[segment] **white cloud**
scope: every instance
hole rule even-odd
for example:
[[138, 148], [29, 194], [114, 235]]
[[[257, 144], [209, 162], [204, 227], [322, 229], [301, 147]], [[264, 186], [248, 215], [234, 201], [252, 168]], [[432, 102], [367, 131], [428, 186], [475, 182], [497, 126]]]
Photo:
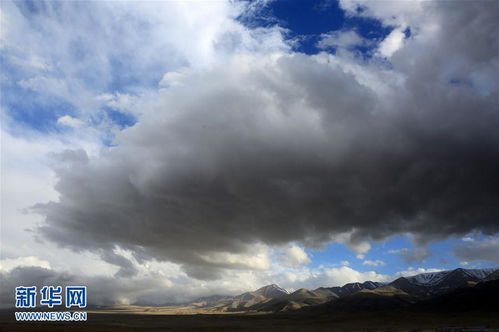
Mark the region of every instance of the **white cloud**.
[[396, 278], [393, 276], [387, 275], [372, 271], [361, 272], [347, 266], [335, 267], [320, 266], [315, 268], [304, 266], [297, 268], [289, 268], [281, 266], [275, 266], [269, 275], [270, 280], [287, 289], [295, 290], [301, 288], [305, 288], [314, 289], [320, 287], [325, 287], [342, 286], [346, 283], [355, 282], [363, 282], [368, 280], [386, 282]]
[[9, 118], [2, 118], [2, 125], [7, 126], [13, 133], [2, 129], [0, 133], [2, 142], [0, 163], [1, 175], [0, 187], [1, 186], [0, 204], [2, 212], [1, 221], [1, 254], [2, 258], [28, 257], [33, 256], [47, 262], [54, 269], [64, 268], [87, 273], [107, 274], [109, 270], [108, 264], [103, 263], [94, 255], [86, 253], [76, 253], [47, 242], [41, 242], [33, 230], [42, 220], [40, 216], [29, 212], [28, 208], [40, 202], [58, 199], [58, 195], [54, 188], [56, 179], [51, 167], [58, 162], [50, 157], [55, 153], [59, 153], [69, 148], [78, 147], [84, 149], [91, 155], [95, 155], [100, 148], [100, 144], [93, 131], [71, 132], [64, 136], [64, 142], [56, 136], [33, 132], [9, 122]]
[[[201, 258], [208, 263], [220, 266], [226, 266], [231, 268], [238, 267], [247, 269], [266, 270], [270, 268], [271, 264], [268, 253], [268, 247], [263, 245], [254, 245], [250, 252], [242, 254], [236, 254], [228, 252], [217, 252], [209, 254], [202, 254]], [[288, 257], [293, 263], [300, 264], [307, 263], [308, 257], [304, 251], [298, 247], [294, 246], [287, 250]]]
[[402, 47], [405, 36], [404, 32], [399, 29], [395, 29], [381, 42], [379, 46], [378, 51], [380, 55], [389, 58], [398, 50]]
[[347, 49], [355, 46], [364, 44], [365, 40], [361, 37], [353, 30], [349, 30], [345, 31], [334, 31], [326, 34], [322, 34], [321, 38], [317, 44], [317, 47], [322, 49], [333, 48], [343, 48]]
[[397, 272], [395, 274], [396, 277], [405, 277], [412, 276], [417, 274], [426, 273], [430, 273], [443, 271], [443, 269], [437, 268], [416, 268], [410, 267], [409, 269]]
[[350, 264], [350, 262], [346, 260], [344, 260], [339, 263], [343, 266], [349, 266]]
[[[65, 270], [55, 270], [45, 266], [18, 266], [9, 270], [0, 270], [3, 286], [0, 290], [0, 306], [13, 306], [8, 295], [13, 288], [21, 284], [42, 285], [47, 282], [54, 284], [61, 285], [80, 283], [85, 285], [92, 290], [92, 297], [88, 299], [91, 304], [163, 304], [169, 302], [183, 302], [192, 300], [198, 297], [217, 294], [224, 295], [234, 295], [253, 290], [270, 283], [277, 283], [288, 290], [292, 290], [304, 287], [312, 288], [334, 286], [341, 286], [347, 282], [380, 281], [389, 281], [393, 277], [386, 275], [382, 275], [372, 271], [366, 272], [360, 272], [348, 267], [311, 269], [304, 267], [299, 269], [279, 268], [272, 271], [228, 271], [221, 280], [210, 281], [187, 278], [178, 265], [167, 263], [152, 262], [147, 266], [141, 267], [139, 274], [131, 278], [118, 278], [111, 276], [90, 276], [84, 273], [75, 273]], [[1, 300], [8, 301], [1, 304]]]
[[18, 66], [25, 67], [32, 69], [43, 71], [52, 71], [53, 67], [49, 64], [49, 62], [42, 58], [38, 56], [31, 54], [27, 54], [29, 55], [18, 56], [12, 55], [9, 60]]
[[66, 80], [44, 76], [37, 76], [27, 79], [20, 80], [18, 83], [22, 88], [27, 89], [43, 94], [47, 94], [65, 98], [69, 98], [70, 94], [70, 91]]
[[[341, 1], [347, 10], [361, 4], [367, 8], [362, 14], [381, 18], [385, 24], [394, 24], [398, 27], [380, 44], [379, 54], [394, 61], [394, 69], [387, 70], [374, 61], [365, 63], [348, 56], [319, 55], [310, 57], [302, 54], [282, 55], [290, 50], [279, 28], [250, 30], [233, 20], [242, 9], [220, 1], [196, 11], [198, 4], [174, 2], [147, 4], [96, 3], [96, 7], [82, 7], [83, 13], [66, 3], [61, 4], [62, 18], [50, 15], [30, 23], [10, 1], [2, 8], [1, 46], [8, 61], [33, 71], [17, 82], [23, 88], [64, 99], [77, 107], [78, 119], [67, 115], [58, 119], [58, 124], [79, 127], [102, 105], [144, 116], [145, 126], [132, 128], [118, 135], [119, 143], [128, 147], [120, 154], [118, 148], [106, 149], [88, 170], [94, 170], [109, 162], [116, 167], [90, 174], [103, 175], [97, 181], [118, 178], [125, 164], [131, 172], [123, 176], [141, 198], [166, 197], [154, 175], [167, 173], [176, 163], [169, 156], [193, 158], [178, 169], [190, 181], [185, 190], [207, 183], [217, 194], [228, 195], [238, 191], [246, 198], [253, 192], [226, 172], [217, 178], [216, 169], [224, 162], [215, 155], [240, 136], [256, 143], [240, 145], [254, 147], [263, 142], [268, 156], [294, 156], [294, 149], [308, 152], [301, 160], [304, 166], [317, 166], [303, 161], [324, 155], [324, 146], [341, 156], [343, 143], [361, 139], [361, 135], [349, 135], [355, 112], [376, 113], [371, 122], [359, 132], [367, 131], [370, 139], [377, 137], [373, 127], [382, 132], [404, 122], [400, 114], [413, 115], [409, 106], [418, 101], [418, 108], [440, 115], [434, 105], [442, 106], [442, 99], [419, 98], [417, 86], [422, 81], [425, 87], [438, 81], [425, 76], [425, 68], [444, 68], [422, 56], [428, 48], [435, 55], [435, 45], [452, 45], [451, 55], [466, 57], [455, 42], [427, 32], [435, 24], [431, 10], [420, 16], [421, 2], [398, 2], [390, 6], [368, 1]], [[224, 292], [235, 294], [276, 281], [288, 288], [332, 286], [354, 281], [389, 280], [392, 276], [354, 270], [343, 260], [341, 268], [303, 267], [311, 261], [304, 249], [294, 245], [285, 254], [293, 266], [272, 265], [269, 247], [255, 245], [251, 218], [240, 225], [218, 223], [216, 229], [204, 226], [206, 214], [193, 233], [189, 223], [163, 224], [151, 236], [162, 245], [171, 230], [201, 235], [194, 244], [200, 247], [190, 256], [191, 245], [179, 249], [159, 247], [150, 252], [161, 257], [168, 252], [179, 263], [157, 262], [140, 250], [133, 253], [119, 247], [113, 249], [137, 270], [137, 277], [111, 278], [118, 265], [104, 262], [95, 254], [69, 252], [50, 243], [40, 244], [24, 229], [33, 229], [43, 218], [21, 213], [22, 209], [40, 202], [59, 202], [59, 193], [54, 190], [55, 178], [46, 155], [69, 148], [83, 147], [94, 158], [100, 148], [95, 129], [81, 128], [80, 136], [16, 138], [8, 134], [2, 137], [2, 250], [24, 256], [16, 261], [4, 261], [13, 270], [24, 264], [52, 267], [58, 271], [79, 269], [99, 274], [88, 279], [95, 289], [110, 289], [118, 295], [109, 298], [126, 304], [141, 298], [164, 300]], [[362, 261], [370, 249], [368, 230], [339, 227], [334, 237], [314, 235], [323, 243], [335, 241], [347, 244]], [[494, 86], [496, 78], [484, 74], [490, 68], [480, 51], [480, 68], [476, 69], [469, 59], [461, 60], [464, 65], [446, 70], [445, 78], [470, 67], [472, 82], [478, 82], [483, 92]], [[128, 94], [106, 90], [115, 83], [112, 73], [113, 59], [126, 59], [127, 74], [140, 81]], [[388, 156], [409, 155], [407, 148], [424, 146], [417, 140], [402, 144], [410, 138], [394, 130], [380, 146], [390, 146]], [[468, 260], [497, 258], [497, 242], [489, 241], [456, 251]], [[303, 235], [301, 227], [280, 227], [273, 233], [266, 229], [270, 222], [263, 226], [265, 240], [295, 239]], [[315, 191], [300, 190], [300, 181], [278, 179], [272, 183], [272, 190], [281, 189], [291, 197]], [[348, 47], [359, 42], [357, 34], [350, 33], [324, 36], [324, 45]], [[188, 276], [184, 268], [192, 257], [200, 266], [193, 276], [212, 275], [210, 268], [216, 267], [220, 280], [197, 280]], [[410, 260], [425, 259], [429, 251], [404, 249], [396, 252]], [[414, 30], [416, 39], [404, 41], [403, 30], [425, 16], [424, 26]], [[376, 227], [376, 235], [382, 237], [390, 233], [392, 225], [384, 219]], [[228, 243], [223, 235], [241, 226], [247, 227], [238, 239]], [[420, 226], [432, 234], [442, 228], [437, 223], [427, 224], [415, 219], [411, 226]], [[87, 28], [89, 13], [106, 33], [98, 34]], [[196, 111], [208, 126], [204, 137], [197, 130]], [[349, 188], [366, 193], [360, 177], [354, 177]], [[439, 269], [411, 268], [396, 275], [410, 275]], [[109, 190], [113, 194], [99, 196], [103, 200], [125, 194], [118, 186]], [[370, 220], [360, 214], [367, 201], [354, 201], [360, 220]], [[463, 94], [448, 99], [458, 101], [450, 107], [457, 115]], [[333, 157], [320, 167], [335, 165], [343, 159], [332, 152]], [[464, 99], [466, 107], [474, 110], [474, 120], [478, 119], [475, 103]], [[237, 156], [250, 156], [246, 160], [251, 163], [256, 157], [234, 148]], [[188, 200], [188, 204], [211, 202], [208, 194], [200, 200]], [[448, 54], [439, 49], [438, 57], [447, 64]], [[233, 162], [229, 170], [237, 173], [244, 169]], [[46, 44], [46, 35], [57, 37], [57, 43]], [[170, 182], [177, 185], [184, 178], [173, 175]], [[140, 236], [145, 228], [140, 227], [129, 233]], [[449, 88], [430, 85], [441, 94]], [[232, 125], [235, 119], [245, 124], [242, 129]], [[130, 17], [127, 27], [115, 23]], [[425, 114], [418, 109], [417, 118], [423, 122]], [[417, 162], [406, 174], [420, 170]], [[65, 56], [76, 51], [79, 60]], [[187, 294], [176, 294], [175, 288], [187, 290]], [[113, 255], [108, 261], [124, 262]], [[184, 201], [172, 199], [170, 203], [180, 205]], [[162, 78], [159, 93], [154, 85]], [[29, 258], [35, 252], [44, 259]], [[223, 132], [226, 136], [213, 136], [213, 132]], [[359, 100], [371, 101], [364, 108]], [[137, 52], [136, 45], [148, 45]], [[207, 149], [195, 149], [211, 142]], [[400, 101], [404, 113], [398, 113]], [[265, 171], [266, 164], [256, 164]], [[323, 135], [329, 129], [333, 136]], [[93, 239], [79, 236], [76, 240]], [[87, 82], [87, 75], [96, 75]], [[188, 144], [193, 135], [195, 144]], [[187, 165], [196, 171], [190, 174]], [[220, 95], [227, 97], [217, 103]], [[425, 130], [435, 130], [430, 124]], [[177, 237], [184, 241], [188, 235]], [[395, 117], [383, 116], [391, 112]]]
[[[97, 96], [95, 100], [116, 111], [127, 114], [131, 114], [137, 117], [140, 117], [144, 111], [144, 110], [154, 108], [156, 102], [158, 97], [157, 91], [151, 90], [143, 90], [138, 94], [134, 94], [117, 92], [113, 94], [107, 93], [102, 94]], [[159, 83], [160, 87], [163, 81], [163, 80]]]
[[[425, 15], [428, 16], [430, 15], [424, 11], [424, 5], [430, 3], [431, 1], [425, 0], [393, 1], [389, 3], [382, 1], [360, 0], [340, 0], [340, 6], [347, 11], [347, 14], [354, 16], [360, 15], [366, 17], [373, 17], [381, 20], [386, 26], [411, 26], [421, 22], [421, 17]], [[361, 11], [358, 10], [360, 7]]]
[[380, 274], [374, 271], [360, 272], [349, 267], [344, 266], [340, 268], [325, 268], [324, 272], [328, 279], [330, 285], [342, 285], [346, 283], [356, 282], [373, 281], [387, 281], [391, 278], [387, 275]]
[[75, 118], [69, 115], [65, 115], [63, 116], [62, 116], [57, 119], [57, 123], [61, 125], [66, 126], [73, 128], [77, 128], [83, 125], [84, 123], [82, 120]]
[[361, 264], [368, 266], [376, 266], [374, 267], [380, 266], [384, 266], [387, 264], [384, 261], [380, 260], [366, 260]]
[[371, 244], [367, 241], [353, 241], [355, 242], [351, 242], [347, 243], [348, 247], [355, 252], [360, 254], [364, 254], [368, 252], [371, 248]]
[[23, 257], [11, 258], [7, 258], [0, 260], [0, 272], [8, 272], [17, 267], [28, 266], [32, 266], [39, 267], [47, 269], [51, 269], [50, 263], [47, 261], [35, 256], [25, 256]]
[[311, 261], [308, 255], [303, 248], [300, 247], [296, 245], [293, 245], [286, 249], [286, 256], [288, 261], [292, 266], [296, 266], [310, 263]]
[[360, 255], [367, 253], [371, 249], [371, 245], [368, 241], [361, 239], [356, 238], [355, 235], [357, 230], [355, 228], [350, 231], [346, 232], [336, 233], [330, 236], [330, 241], [337, 242], [345, 244], [349, 249]]
[[283, 38], [284, 30], [276, 26], [267, 28], [249, 29], [235, 19], [251, 5], [241, 2], [224, 1], [206, 2], [155, 1], [151, 2], [130, 1], [89, 2], [80, 3], [70, 2], [33, 3], [38, 15], [25, 15], [22, 4], [14, 2], [2, 2], [1, 48], [7, 65], [19, 69], [15, 76], [19, 86], [36, 92], [43, 98], [51, 100], [54, 96], [76, 108], [77, 116], [85, 121], [89, 118], [95, 119], [102, 114], [102, 103], [95, 97], [107, 93], [116, 95], [110, 106], [122, 110], [140, 112], [127, 95], [118, 93], [126, 88], [132, 95], [145, 95], [156, 90], [156, 85], [164, 73], [186, 67], [199, 69], [226, 62], [234, 54], [264, 54], [289, 51], [290, 47]]

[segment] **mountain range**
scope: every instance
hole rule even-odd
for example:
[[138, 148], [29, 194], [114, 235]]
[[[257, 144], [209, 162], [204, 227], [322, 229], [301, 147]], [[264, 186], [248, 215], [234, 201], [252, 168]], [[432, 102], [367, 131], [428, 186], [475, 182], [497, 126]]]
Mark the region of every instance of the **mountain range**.
[[302, 288], [291, 293], [275, 284], [265, 286], [254, 291], [245, 293], [235, 296], [212, 296], [198, 299], [191, 303], [190, 306], [216, 312], [282, 312], [297, 311], [322, 313], [329, 312], [349, 312], [385, 310], [389, 310], [413, 306], [420, 309], [444, 303], [452, 303], [454, 297], [460, 298], [467, 297], [470, 302], [475, 294], [486, 298], [489, 291], [497, 293], [499, 285], [499, 268], [483, 269], [465, 269], [459, 268], [454, 270], [420, 274], [406, 277], [401, 277], [389, 283], [384, 283], [369, 281], [361, 283], [349, 283], [339, 287], [321, 287], [313, 290]]

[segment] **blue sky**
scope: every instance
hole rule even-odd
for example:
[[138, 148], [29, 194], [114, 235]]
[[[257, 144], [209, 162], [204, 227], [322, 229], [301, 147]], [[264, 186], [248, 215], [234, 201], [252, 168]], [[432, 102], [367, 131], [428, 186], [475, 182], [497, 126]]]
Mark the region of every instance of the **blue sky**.
[[[270, 1], [164, 2], [119, 2], [3, 1], [1, 5], [0, 64], [2, 139], [2, 205], [8, 207], [2, 218], [1, 272], [8, 273], [17, 267], [31, 265], [46, 268], [55, 274], [98, 266], [94, 274], [144, 284], [161, 275], [166, 296], [176, 298], [171, 285], [188, 285], [196, 294], [217, 292], [224, 287], [233, 293], [276, 281], [289, 289], [372, 279], [387, 280], [398, 275], [460, 267], [479, 268], [496, 266], [499, 243], [493, 217], [473, 223], [447, 211], [450, 205], [434, 203], [405, 190], [393, 197], [376, 165], [381, 160], [402, 156], [402, 166], [428, 137], [439, 140], [441, 132], [427, 122], [451, 119], [440, 127], [453, 132], [466, 130], [466, 113], [454, 119], [445, 110], [467, 105], [487, 110], [497, 92], [497, 79], [491, 72], [495, 55], [480, 43], [479, 58], [449, 37], [454, 21], [445, 21], [447, 7], [423, 7], [419, 2], [390, 5], [379, 2], [274, 0]], [[353, 158], [352, 169], [363, 169], [350, 146], [371, 141], [377, 143], [371, 151], [382, 151], [371, 160], [369, 150], [363, 150], [366, 164], [372, 163], [372, 178], [324, 179], [346, 189], [340, 194], [316, 184], [333, 173], [312, 174], [337, 165], [342, 158]], [[373, 188], [380, 173], [379, 190], [394, 202], [409, 197], [407, 205], [376, 209], [376, 194], [366, 193], [368, 199], [334, 205], [352, 192], [365, 193]], [[253, 214], [269, 220], [231, 219], [238, 206], [260, 206], [259, 180], [268, 178], [271, 184], [260, 196], [269, 195], [268, 211]], [[432, 166], [441, 152], [436, 148], [431, 160], [423, 153], [406, 174], [435, 174], [449, 165]], [[302, 218], [297, 208], [322, 191], [332, 196], [330, 207], [324, 208], [322, 199]], [[466, 143], [476, 160], [495, 160], [466, 140], [477, 133], [471, 129], [455, 141]], [[455, 187], [434, 190], [452, 197], [469, 182], [457, 179]], [[393, 186], [406, 185], [412, 191], [427, 188], [401, 176]], [[174, 217], [156, 216], [149, 212], [169, 205]], [[436, 113], [414, 112], [409, 122], [403, 114], [412, 105]], [[440, 228], [423, 219], [450, 214]], [[464, 27], [463, 37], [477, 43], [473, 27]], [[487, 130], [482, 130], [483, 147], [495, 147]], [[278, 200], [293, 202], [288, 208], [300, 216], [289, 216]], [[461, 168], [466, 176], [476, 169], [472, 160]], [[476, 123], [487, 129], [488, 115], [478, 115]], [[462, 213], [475, 213], [478, 203], [469, 198], [473, 205]], [[271, 196], [285, 187], [289, 196]], [[445, 174], [433, 183], [448, 185]], [[421, 200], [421, 212], [408, 205]], [[216, 203], [209, 200], [218, 194], [225, 198]], [[420, 130], [429, 136], [421, 140], [416, 137]], [[457, 8], [454, 18], [466, 15]], [[379, 132], [394, 132], [388, 139]], [[311, 182], [318, 191], [307, 191]], [[339, 174], [351, 176], [342, 168]]]
[[[260, 15], [241, 21], [250, 26], [268, 26], [274, 24], [278, 24], [287, 30], [287, 38], [297, 41], [294, 49], [298, 52], [302, 52], [308, 54], [315, 54], [322, 50], [316, 46], [323, 34], [335, 31], [350, 30], [356, 31], [359, 35], [368, 40], [374, 42], [368, 47], [357, 46], [357, 50], [361, 56], [369, 56], [373, 49], [392, 31], [393, 27], [385, 25], [379, 20], [367, 17], [354, 17], [346, 15], [345, 11], [340, 8], [338, 1], [270, 1]], [[328, 50], [334, 53], [335, 48]]]
[[[146, 89], [153, 89], [157, 86], [166, 72], [183, 67], [187, 64], [186, 60], [171, 58], [147, 59], [137, 68], [137, 55], [133, 54], [133, 45], [128, 45], [121, 51], [122, 44], [112, 41], [106, 58], [97, 60], [95, 66], [94, 59], [100, 57], [99, 50], [89, 46], [93, 34], [89, 31], [71, 41], [61, 50], [64, 54], [48, 51], [55, 62], [64, 55], [64, 62], [79, 64], [75, 71], [56, 67], [52, 68], [50, 78], [56, 80], [75, 80], [75, 84], [82, 85], [93, 93], [112, 94], [118, 93], [135, 95]], [[367, 17], [352, 17], [345, 14], [336, 1], [270, 1], [255, 15], [239, 17], [242, 23], [252, 28], [259, 27], [279, 26], [286, 29], [285, 36], [286, 40], [291, 42], [293, 51], [314, 54], [324, 50], [318, 47], [321, 35], [336, 31], [353, 30], [372, 44], [355, 46], [356, 55], [369, 58], [380, 42], [394, 29], [384, 24], [379, 20]], [[42, 67], [19, 65], [18, 59], [26, 54], [16, 54], [16, 50], [8, 50], [0, 56], [4, 78], [2, 82], [3, 97], [1, 102], [11, 118], [29, 127], [43, 132], [61, 130], [56, 125], [56, 119], [65, 113], [76, 117], [79, 105], [75, 105], [71, 98], [64, 98], [48, 91], [35, 91], [41, 87], [31, 88], [21, 82], [31, 79], [39, 73], [39, 69], [47, 71]], [[15, 7], [26, 19], [31, 18], [34, 28], [41, 30], [43, 35], [51, 35], [51, 31], [43, 25], [43, 15], [50, 13], [57, 20], [63, 13], [62, 7], [53, 2], [48, 6], [42, 1], [15, 1]], [[101, 113], [93, 122], [106, 118], [121, 128], [134, 124], [132, 116], [102, 106], [98, 107], [97, 113]], [[77, 22], [75, 28], [80, 29], [90, 29], [89, 22]], [[147, 23], [137, 22], [137, 29], [147, 31]], [[327, 52], [336, 53], [336, 47], [327, 48]], [[127, 32], [118, 27], [116, 33]], [[36, 56], [29, 60], [36, 61]], [[76, 87], [68, 86], [69, 90]], [[116, 47], [118, 51], [112, 49]]]
[[[360, 271], [368, 271], [374, 269], [379, 272], [385, 274], [394, 274], [409, 267], [418, 268], [431, 268], [452, 269], [457, 267], [470, 268], [479, 268], [496, 267], [494, 263], [485, 261], [481, 262], [469, 262], [461, 261], [454, 256], [452, 252], [453, 247], [463, 243], [463, 237], [452, 237], [443, 241], [437, 241], [428, 245], [430, 256], [420, 261], [414, 261], [408, 262], [401, 257], [398, 252], [393, 252], [405, 248], [413, 250], [413, 245], [408, 236], [395, 236], [379, 243], [372, 242], [372, 248], [360, 259], [355, 252], [350, 251], [344, 244], [333, 243], [327, 246], [326, 250], [314, 251], [309, 251], [310, 255], [313, 259], [312, 266], [327, 265], [335, 264], [336, 266], [341, 265], [341, 261], [348, 261], [348, 266]], [[383, 261], [373, 265], [366, 265], [365, 261]], [[477, 241], [483, 240], [484, 236], [478, 236]]]

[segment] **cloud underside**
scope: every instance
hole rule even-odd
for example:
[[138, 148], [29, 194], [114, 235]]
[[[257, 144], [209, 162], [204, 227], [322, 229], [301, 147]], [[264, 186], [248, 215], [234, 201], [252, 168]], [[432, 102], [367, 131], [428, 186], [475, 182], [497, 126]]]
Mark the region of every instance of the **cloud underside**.
[[373, 280], [385, 282], [398, 277], [380, 274], [373, 271], [360, 272], [348, 267], [332, 268], [323, 268], [311, 270], [290, 270], [274, 275], [271, 281], [266, 273], [255, 274], [250, 271], [230, 273], [226, 275], [224, 281], [201, 281], [176, 275], [175, 271], [170, 271], [168, 278], [162, 273], [151, 273], [131, 278], [118, 278], [110, 276], [92, 276], [62, 271], [57, 271], [46, 267], [34, 266], [18, 266], [8, 271], [0, 269], [0, 277], [2, 284], [0, 291], [0, 308], [13, 306], [12, 290], [21, 285], [34, 285], [39, 289], [45, 285], [86, 285], [88, 290], [88, 300], [90, 305], [136, 304], [141, 305], [163, 305], [171, 303], [185, 303], [200, 297], [216, 294], [221, 295], [236, 295], [259, 288], [263, 285], [273, 282], [291, 289], [298, 289], [305, 286], [315, 288], [328, 285], [332, 286], [341, 285], [350, 282]]
[[[222, 269], [245, 268], [252, 265], [242, 258], [255, 244], [282, 245], [297, 241], [314, 248], [330, 241], [335, 235], [347, 233], [352, 244], [372, 239], [381, 240], [395, 234], [412, 233], [420, 243], [473, 231], [495, 234], [499, 231], [499, 176], [499, 114], [497, 110], [498, 92], [487, 73], [498, 69], [497, 38], [485, 43], [478, 36], [495, 36], [498, 26], [492, 13], [498, 5], [488, 2], [477, 5], [461, 2], [453, 8], [431, 8], [440, 28], [409, 40], [390, 56], [394, 70], [387, 72], [377, 60], [359, 64], [355, 58], [344, 59], [357, 70], [348, 70], [332, 55], [275, 54], [266, 56], [236, 56], [226, 65], [215, 66], [205, 71], [187, 71], [165, 76], [159, 99], [141, 117], [136, 125], [121, 132], [117, 139], [118, 146], [105, 151], [98, 157], [90, 157], [83, 151], [68, 151], [58, 157], [62, 162], [57, 168], [59, 200], [33, 207], [47, 219], [39, 230], [45, 238], [72, 249], [108, 252], [118, 248], [130, 250], [139, 262], [154, 259], [180, 263], [190, 276], [203, 279], [217, 278]], [[127, 267], [127, 263], [107, 253], [102, 259]], [[362, 80], [367, 74], [388, 77], [384, 82]], [[484, 24], [474, 24], [476, 16]], [[238, 259], [225, 259], [229, 253]], [[122, 272], [133, 274], [133, 268]]]

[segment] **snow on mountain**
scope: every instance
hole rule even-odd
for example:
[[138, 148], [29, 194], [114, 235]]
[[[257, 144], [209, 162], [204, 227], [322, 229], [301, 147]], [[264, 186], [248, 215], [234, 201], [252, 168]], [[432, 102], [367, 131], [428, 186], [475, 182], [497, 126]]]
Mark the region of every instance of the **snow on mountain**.
[[[444, 280], [445, 276], [446, 277], [456, 270], [451, 271], [444, 271], [438, 272], [424, 273], [409, 277], [406, 277], [407, 280], [413, 284], [418, 285], [425, 286], [429, 287], [437, 285]], [[456, 269], [462, 271], [462, 273], [466, 274], [479, 280], [486, 278], [489, 275], [499, 269], [495, 268], [490, 268], [486, 269]]]
[[484, 279], [488, 277], [491, 274], [499, 270], [499, 269], [495, 268], [486, 268], [484, 269], [467, 269], [465, 270], [467, 273], [472, 275], [478, 278], [479, 279]]
[[364, 287], [371, 290], [379, 287], [385, 284], [386, 283], [379, 282], [367, 281], [363, 283]]
[[379, 287], [384, 284], [383, 283], [370, 281], [366, 281], [362, 283], [357, 282], [344, 284], [346, 285], [342, 286], [342, 288], [346, 290], [352, 291], [364, 289], [374, 289]]
[[289, 293], [288, 291], [282, 288], [275, 284], [271, 284], [260, 288], [258, 290], [254, 291], [254, 294], [260, 295], [264, 296], [268, 298], [274, 298], [286, 295], [290, 294]]
[[408, 296], [423, 298], [431, 295], [440, 294], [460, 287], [464, 287], [471, 283], [486, 280], [490, 275], [499, 273], [499, 268], [479, 269], [465, 269], [459, 268], [454, 270], [420, 274], [406, 277], [401, 277], [388, 284], [370, 281], [348, 283], [340, 287], [321, 287], [315, 290], [300, 289], [291, 294], [285, 289], [273, 284], [262, 287], [254, 291], [247, 292], [233, 297], [223, 296], [212, 296], [199, 299], [191, 304], [196, 307], [210, 308], [216, 311], [238, 311], [243, 310], [278, 311], [296, 309], [312, 305], [317, 305], [326, 301], [332, 301], [361, 292], [363, 297], [367, 294], [397, 294], [401, 292]]
[[365, 289], [371, 290], [379, 287], [384, 285], [384, 283], [369, 281], [361, 283], [358, 282], [348, 283], [340, 287], [338, 286], [325, 288], [323, 287], [316, 289], [322, 292], [327, 291], [331, 292], [339, 296], [345, 296], [359, 291]]
[[450, 273], [450, 271], [442, 271], [440, 272], [434, 272], [424, 273], [409, 277], [406, 277], [407, 280], [413, 284], [420, 285], [428, 286], [432, 286], [437, 284], [442, 281], [444, 277]]

